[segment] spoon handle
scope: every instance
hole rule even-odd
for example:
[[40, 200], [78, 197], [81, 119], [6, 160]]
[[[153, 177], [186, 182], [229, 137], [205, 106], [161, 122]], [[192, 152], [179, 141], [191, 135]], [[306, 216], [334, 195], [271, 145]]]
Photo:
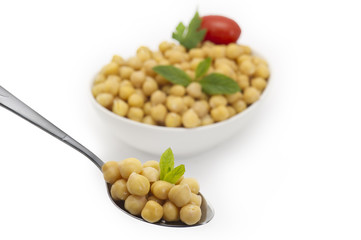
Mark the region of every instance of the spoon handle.
[[21, 117], [40, 128], [46, 132], [72, 147], [80, 152], [90, 159], [100, 170], [104, 163], [94, 154], [64, 132], [31, 108], [24, 103], [18, 99], [0, 85], [0, 105], [16, 114]]

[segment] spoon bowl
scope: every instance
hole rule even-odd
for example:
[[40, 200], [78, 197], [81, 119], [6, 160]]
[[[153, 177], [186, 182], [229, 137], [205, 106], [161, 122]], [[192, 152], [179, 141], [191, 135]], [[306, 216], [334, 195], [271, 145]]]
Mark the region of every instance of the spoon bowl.
[[[104, 162], [93, 153], [46, 119], [17, 98], [5, 89], [0, 86], [0, 106], [1, 106], [9, 110], [38, 127], [63, 142], [72, 147], [84, 155], [89, 159], [101, 170]], [[201, 206], [202, 216], [200, 220], [197, 224], [190, 226], [197, 226], [208, 223], [212, 219], [214, 215], [214, 211], [207, 202], [205, 198], [200, 194], [202, 198], [202, 204]], [[146, 222], [141, 217], [132, 215], [127, 211], [125, 210], [123, 201], [114, 201], [111, 196], [110, 191], [111, 185], [107, 183], [107, 188], [108, 194], [110, 198], [117, 207], [122, 210], [127, 214], [140, 220]], [[162, 226], [175, 227], [190, 227], [182, 222], [177, 222], [171, 223], [163, 221], [158, 222], [153, 224]]]

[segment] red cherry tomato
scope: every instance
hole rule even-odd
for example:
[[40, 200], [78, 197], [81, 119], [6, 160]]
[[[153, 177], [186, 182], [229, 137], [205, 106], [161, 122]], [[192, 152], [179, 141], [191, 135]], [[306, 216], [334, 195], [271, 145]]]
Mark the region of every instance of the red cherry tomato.
[[204, 40], [208, 40], [214, 43], [219, 44], [227, 44], [232, 43], [237, 41], [241, 33], [241, 29], [237, 23], [233, 20], [229, 18], [222, 16], [212, 15], [208, 15], [210, 16], [206, 16], [202, 17], [201, 29], [206, 29], [207, 31], [206, 35], [204, 39]]

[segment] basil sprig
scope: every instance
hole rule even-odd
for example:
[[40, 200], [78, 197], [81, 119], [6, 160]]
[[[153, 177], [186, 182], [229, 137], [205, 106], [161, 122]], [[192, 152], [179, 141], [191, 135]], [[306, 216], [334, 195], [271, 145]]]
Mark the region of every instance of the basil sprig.
[[172, 151], [169, 147], [162, 155], [160, 159], [159, 165], [160, 167], [160, 180], [163, 180], [171, 183], [174, 184], [182, 177], [185, 172], [185, 166], [182, 164], [174, 168], [174, 156]]

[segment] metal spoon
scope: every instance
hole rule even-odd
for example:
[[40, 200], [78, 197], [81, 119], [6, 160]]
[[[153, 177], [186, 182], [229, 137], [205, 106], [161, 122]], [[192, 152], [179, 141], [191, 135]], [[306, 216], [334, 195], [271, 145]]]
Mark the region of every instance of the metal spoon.
[[[105, 163], [94, 154], [71, 137], [57, 127], [10, 93], [2, 87], [0, 85], [0, 105], [5, 108], [9, 110], [33, 124], [40, 128], [46, 132], [72, 147], [83, 154], [88, 158], [101, 170], [102, 166]], [[202, 216], [199, 222], [193, 226], [197, 226], [202, 225], [208, 223], [212, 219], [214, 215], [214, 211], [211, 207], [207, 202], [203, 195], [200, 194], [202, 198], [202, 203], [201, 208], [202, 212]], [[146, 222], [140, 216], [135, 216], [131, 214], [125, 210], [123, 201], [115, 201], [111, 198], [110, 191], [111, 184], [106, 184], [107, 188], [108, 194], [114, 204], [127, 214], [139, 220]], [[181, 222], [170, 222], [160, 221], [154, 224], [163, 226], [176, 227], [185, 227], [189, 226]]]

